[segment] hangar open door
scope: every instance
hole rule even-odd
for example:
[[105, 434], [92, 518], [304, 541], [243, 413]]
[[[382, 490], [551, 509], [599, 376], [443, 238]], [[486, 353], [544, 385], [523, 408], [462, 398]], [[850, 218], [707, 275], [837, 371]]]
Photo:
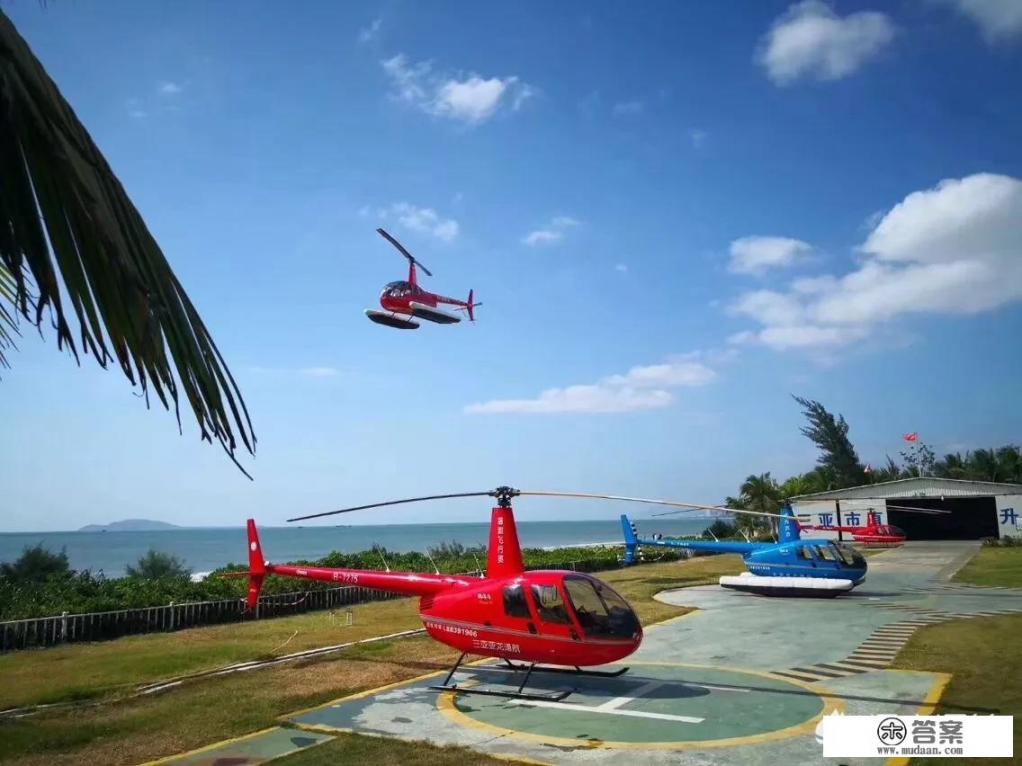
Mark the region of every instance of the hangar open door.
[[[937, 499], [909, 498], [887, 499], [888, 518], [890, 523], [904, 530], [908, 540], [972, 540], [988, 537], [999, 537], [996, 503], [994, 497], [969, 497]], [[947, 514], [925, 514], [900, 511], [895, 506], [951, 511]]]

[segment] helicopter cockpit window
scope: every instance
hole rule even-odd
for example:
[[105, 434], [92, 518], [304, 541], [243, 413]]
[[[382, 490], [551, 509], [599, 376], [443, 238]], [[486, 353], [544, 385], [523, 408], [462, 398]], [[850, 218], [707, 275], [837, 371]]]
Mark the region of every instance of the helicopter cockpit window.
[[595, 583], [595, 587], [608, 609], [610, 620], [610, 635], [617, 637], [633, 637], [641, 628], [638, 618], [625, 600], [608, 586], [602, 583]]
[[835, 543], [834, 547], [841, 560], [848, 566], [861, 567], [865, 567], [865, 560], [860, 553], [850, 546]]
[[503, 596], [504, 610], [507, 616], [527, 619], [531, 618], [524, 590], [521, 585], [515, 585], [504, 588]]
[[405, 281], [394, 281], [384, 286], [383, 295], [394, 298], [404, 297], [412, 293], [412, 287], [410, 283]]
[[606, 607], [590, 581], [579, 578], [565, 578], [565, 587], [580, 624], [587, 635], [607, 635], [611, 633], [610, 618]]
[[817, 551], [821, 558], [827, 561], [837, 562], [838, 558], [831, 546], [828, 545], [818, 546]]
[[533, 595], [540, 618], [543, 622], [559, 624], [570, 624], [568, 613], [559, 589], [555, 586], [548, 586], [532, 585]]

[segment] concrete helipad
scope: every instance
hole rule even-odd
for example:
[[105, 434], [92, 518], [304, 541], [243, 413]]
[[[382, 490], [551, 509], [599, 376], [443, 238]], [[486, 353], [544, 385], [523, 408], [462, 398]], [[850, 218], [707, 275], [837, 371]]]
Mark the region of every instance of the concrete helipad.
[[[669, 603], [699, 607], [697, 612], [651, 627], [640, 650], [629, 660], [630, 672], [617, 678], [586, 678], [536, 673], [529, 685], [532, 691], [570, 689], [573, 693], [561, 702], [511, 700], [475, 695], [439, 694], [426, 687], [437, 682], [437, 674], [340, 700], [286, 717], [283, 726], [264, 735], [284, 747], [311, 746], [322, 740], [297, 741], [293, 735], [328, 737], [333, 732], [348, 731], [471, 747], [495, 755], [556, 764], [612, 763], [628, 750], [628, 762], [686, 764], [824, 763], [814, 732], [822, 715], [832, 710], [863, 714], [886, 713], [910, 714], [933, 707], [949, 677], [944, 674], [890, 670], [888, 666], [901, 646], [919, 627], [939, 621], [1022, 611], [1022, 591], [952, 585], [946, 579], [975, 551], [972, 543], [916, 543], [872, 557], [867, 581], [850, 595], [831, 600], [769, 599], [708, 586], [671, 591], [657, 597]], [[490, 663], [465, 666], [455, 677], [460, 686], [517, 687], [521, 677]], [[215, 755], [230, 759], [233, 747], [225, 742]], [[257, 735], [233, 746], [251, 748], [261, 739]]]

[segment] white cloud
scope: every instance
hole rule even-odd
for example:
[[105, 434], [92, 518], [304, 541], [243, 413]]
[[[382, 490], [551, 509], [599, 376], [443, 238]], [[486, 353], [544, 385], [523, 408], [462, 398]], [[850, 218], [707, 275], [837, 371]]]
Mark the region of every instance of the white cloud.
[[704, 385], [714, 380], [717, 373], [701, 362], [684, 358], [656, 365], [633, 367], [625, 374], [606, 377], [595, 383], [548, 389], [532, 399], [496, 400], [465, 406], [464, 411], [469, 414], [548, 414], [571, 413], [600, 414], [619, 413], [663, 408], [671, 405], [676, 399], [671, 389]]
[[458, 222], [452, 219], [442, 217], [432, 208], [420, 207], [404, 202], [393, 203], [389, 208], [376, 211], [379, 217], [384, 218], [394, 216], [401, 225], [410, 230], [430, 235], [445, 242], [450, 242], [458, 236], [460, 229]]
[[360, 28], [358, 35], [358, 41], [361, 43], [367, 43], [376, 38], [382, 25], [382, 18], [375, 18], [368, 27]]
[[732, 273], [753, 274], [758, 275], [771, 268], [790, 266], [797, 258], [810, 252], [812, 248], [808, 243], [795, 239], [771, 236], [750, 236], [737, 239], [731, 242], [730, 247], [731, 260], [728, 268]]
[[693, 128], [688, 131], [689, 138], [694, 149], [700, 149], [704, 144], [708, 136], [707, 131], [697, 128]]
[[813, 78], [823, 81], [837, 80], [854, 73], [893, 39], [895, 31], [893, 24], [885, 14], [873, 11], [856, 12], [844, 17], [838, 16], [830, 6], [820, 0], [805, 0], [791, 6], [774, 24], [763, 40], [757, 59], [775, 84], [785, 85], [801, 78]]
[[967, 16], [978, 25], [987, 41], [993, 43], [1006, 41], [1012, 37], [1022, 36], [1022, 3], [1017, 0], [943, 0], [945, 4], [952, 5], [962, 14]]
[[629, 269], [628, 265], [623, 263], [617, 263], [614, 268], [617, 272], [624, 273], [628, 273]]
[[640, 101], [635, 100], [631, 101], [620, 102], [613, 105], [612, 112], [616, 115], [621, 116], [636, 115], [644, 112], [644, 104]]
[[456, 120], [472, 126], [489, 120], [503, 105], [515, 111], [534, 94], [534, 89], [515, 76], [484, 78], [474, 73], [453, 75], [435, 73], [430, 62], [410, 63], [404, 54], [399, 54], [380, 63], [390, 79], [394, 97], [412, 105], [431, 115]]
[[183, 90], [183, 86], [177, 83], [170, 81], [164, 81], [159, 86], [159, 91], [162, 95], [169, 96], [179, 95]]
[[731, 307], [731, 313], [746, 316], [764, 325], [781, 325], [788, 326], [800, 323], [804, 318], [803, 306], [797, 297], [769, 290], [758, 290], [744, 293]]
[[562, 240], [567, 230], [580, 225], [580, 221], [568, 216], [555, 216], [542, 228], [531, 231], [523, 237], [522, 242], [531, 247], [550, 245], [554, 244]]
[[842, 276], [830, 275], [794, 280], [786, 293], [762, 290], [745, 293], [729, 309], [735, 314], [750, 317], [762, 326], [758, 331], [747, 330], [730, 339], [735, 343], [760, 342], [774, 348], [841, 346], [868, 337], [879, 324], [908, 314], [972, 314], [993, 309], [1022, 298], [1022, 180], [1006, 176], [982, 173], [959, 179], [946, 179], [931, 189], [911, 193], [882, 216], [859, 249], [863, 259], [855, 269]]

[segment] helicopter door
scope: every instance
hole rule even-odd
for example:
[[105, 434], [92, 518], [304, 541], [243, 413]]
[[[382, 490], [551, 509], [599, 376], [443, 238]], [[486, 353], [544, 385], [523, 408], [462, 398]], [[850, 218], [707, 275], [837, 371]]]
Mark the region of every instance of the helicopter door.
[[837, 554], [836, 549], [832, 549], [831, 544], [817, 546], [816, 552], [819, 556], [821, 560], [817, 562], [817, 568], [825, 570], [839, 570], [843, 567], [841, 560]]
[[573, 640], [581, 640], [580, 635], [573, 624], [568, 612], [562, 592], [556, 585], [532, 585], [532, 592], [533, 598], [541, 623], [540, 632], [547, 635], [571, 638]]
[[529, 608], [525, 591], [520, 583], [503, 588], [503, 600], [504, 612], [512, 628], [523, 632], [527, 631], [534, 635], [538, 633], [535, 620]]

